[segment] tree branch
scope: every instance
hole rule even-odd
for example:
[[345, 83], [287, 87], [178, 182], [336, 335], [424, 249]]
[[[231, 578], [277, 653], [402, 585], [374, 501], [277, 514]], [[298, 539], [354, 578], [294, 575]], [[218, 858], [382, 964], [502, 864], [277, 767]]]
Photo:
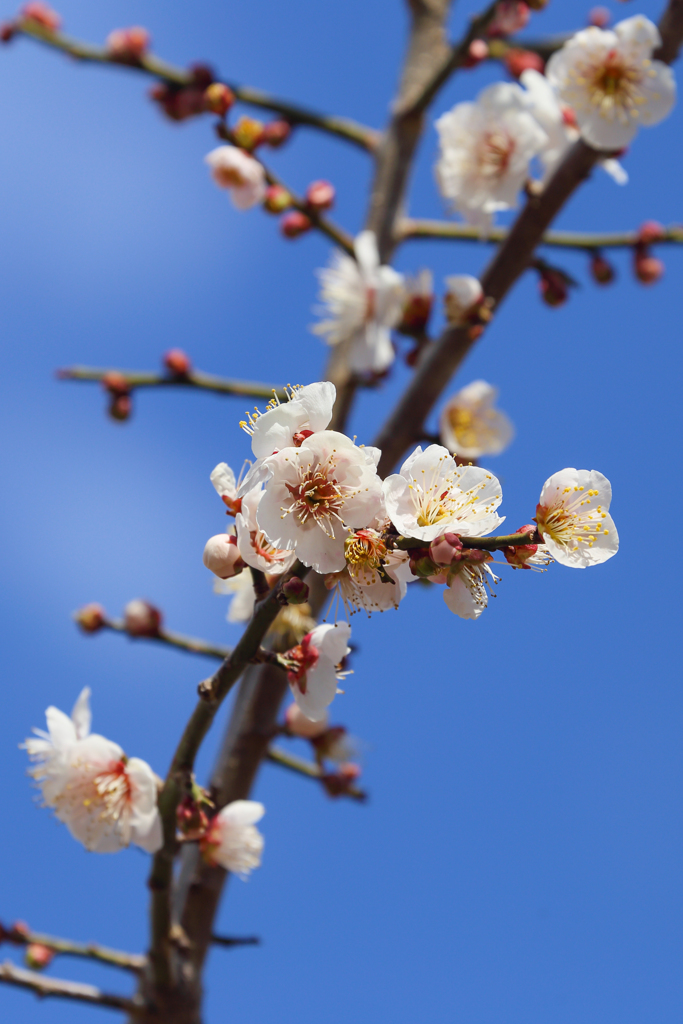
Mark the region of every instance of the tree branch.
[[662, 40], [662, 45], [653, 53], [653, 57], [666, 63], [671, 64], [678, 58], [683, 41], [683, 0], [669, 0], [658, 26]]
[[260, 383], [230, 379], [194, 370], [183, 376], [176, 376], [155, 372], [89, 367], [77, 365], [57, 370], [56, 375], [59, 380], [91, 381], [101, 381], [110, 374], [118, 374], [131, 390], [138, 388], [167, 386], [196, 388], [221, 394], [234, 395], [250, 398], [270, 399], [275, 395], [281, 400], [286, 400], [286, 394], [283, 389]]
[[[538, 545], [543, 543], [543, 539], [536, 530], [529, 532], [504, 535], [481, 537], [460, 537], [463, 548], [491, 551], [501, 550], [508, 547], [514, 547], [530, 545]], [[392, 541], [393, 547], [400, 550], [409, 550], [426, 546], [424, 541], [414, 538], [399, 536]]]
[[0, 944], [5, 942], [18, 946], [26, 946], [37, 944], [44, 946], [60, 955], [69, 955], [89, 959], [120, 968], [137, 972], [143, 969], [146, 963], [146, 957], [141, 954], [134, 954], [113, 949], [93, 943], [77, 943], [70, 940], [21, 929], [13, 928], [7, 929], [0, 925]]
[[[351, 119], [325, 115], [280, 99], [260, 90], [226, 81], [237, 99], [244, 104], [270, 110], [281, 115], [293, 124], [306, 125], [342, 139], [370, 152], [375, 150], [380, 133]], [[115, 60], [105, 48], [72, 38], [60, 32], [51, 32], [30, 21], [17, 22], [16, 31], [83, 61], [105, 64], [145, 73], [169, 84], [182, 87], [194, 84], [192, 74], [183, 68], [177, 67], [151, 54], [142, 57], [138, 63], [127, 63]]]
[[232, 652], [229, 648], [215, 645], [201, 639], [186, 636], [182, 634], [162, 629], [155, 635], [143, 636], [134, 636], [129, 633], [122, 620], [107, 620], [102, 623], [101, 629], [110, 630], [130, 637], [130, 639], [156, 642], [192, 653], [201, 655], [223, 661], [229, 657]]
[[103, 992], [95, 986], [50, 977], [18, 967], [9, 961], [0, 964], [0, 982], [33, 991], [39, 997], [55, 997], [126, 1011], [134, 1018], [140, 1008], [139, 1000]]
[[[464, 224], [425, 219], [404, 218], [399, 223], [397, 229], [397, 238], [399, 242], [420, 239], [458, 240], [490, 243], [500, 243], [506, 240], [509, 232], [506, 228], [492, 227], [483, 237], [479, 228]], [[583, 250], [632, 247], [640, 240], [638, 231], [608, 232], [548, 231], [541, 236], [539, 244], [555, 247]], [[683, 243], [683, 227], [679, 225], [671, 225], [657, 242], [679, 244]]]
[[[304, 759], [290, 753], [277, 746], [269, 746], [266, 753], [266, 759], [289, 770], [316, 780], [320, 780], [324, 774], [316, 763]], [[344, 795], [363, 803], [367, 798], [366, 792], [355, 786], [350, 786]]]

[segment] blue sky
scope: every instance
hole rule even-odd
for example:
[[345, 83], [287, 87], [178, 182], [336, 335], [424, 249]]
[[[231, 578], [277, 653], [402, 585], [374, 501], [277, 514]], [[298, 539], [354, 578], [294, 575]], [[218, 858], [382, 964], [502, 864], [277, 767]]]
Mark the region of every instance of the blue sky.
[[[450, 389], [482, 376], [501, 388], [501, 404], [517, 424], [517, 441], [489, 465], [501, 479], [510, 529], [530, 520], [544, 479], [564, 465], [599, 469], [611, 479], [622, 550], [616, 558], [588, 573], [555, 567], [543, 576], [503, 570], [497, 598], [476, 624], [454, 618], [438, 593], [415, 588], [398, 613], [353, 622], [359, 656], [332, 718], [364, 739], [368, 806], [328, 801], [313, 784], [266, 765], [255, 793], [266, 805], [264, 866], [246, 884], [233, 880], [218, 920], [221, 932], [262, 935], [263, 948], [213, 952], [207, 976], [207, 1024], [230, 1018], [252, 1024], [365, 1021], [483, 1024], [675, 1024], [681, 1017], [681, 734], [679, 550], [675, 542], [681, 495], [675, 454], [680, 433], [680, 251], [665, 249], [666, 278], [651, 290], [633, 283], [627, 253], [616, 254], [617, 282], [602, 290], [589, 282], [584, 255], [548, 254], [582, 282], [563, 309], [543, 307], [532, 275], [525, 276]], [[146, 856], [136, 851], [101, 857], [85, 853], [34, 799], [18, 745], [51, 703], [68, 710], [84, 684], [93, 687], [94, 726], [163, 773], [209, 662], [113, 636], [82, 637], [69, 620], [73, 608], [95, 599], [116, 615], [130, 597], [145, 596], [163, 607], [169, 627], [230, 644], [237, 637], [200, 561], [204, 540], [225, 522], [207, 476], [220, 459], [239, 464], [248, 453], [241, 400], [160, 391], [136, 395], [135, 417], [125, 426], [108, 422], [98, 387], [56, 382], [53, 370], [73, 362], [154, 369], [164, 349], [180, 345], [205, 370], [277, 382], [317, 380], [326, 354], [309, 330], [317, 287], [313, 271], [328, 259], [328, 242], [316, 236], [282, 242], [274, 220], [257, 211], [240, 215], [211, 183], [202, 159], [214, 143], [209, 120], [167, 124], [145, 97], [146, 79], [115, 69], [81, 67], [24, 39], [0, 50], [2, 96], [0, 295], [4, 340], [1, 386], [2, 535], [4, 690], [0, 768], [6, 786], [0, 920], [25, 919], [36, 929], [140, 951], [146, 943]], [[97, 41], [122, 24], [146, 24], [160, 54], [179, 63], [208, 59], [227, 77], [378, 126], [385, 120], [406, 35], [400, 0], [319, 4], [316, 0], [176, 3], [63, 0], [67, 31]], [[632, 180], [622, 189], [599, 171], [561, 214], [559, 225], [579, 229], [631, 229], [645, 219], [680, 221], [681, 112], [639, 137], [624, 161]], [[370, 166], [365, 154], [302, 129], [270, 162], [295, 189], [323, 176], [338, 186], [337, 220], [353, 233], [362, 226]], [[486, 245], [420, 242], [398, 253], [398, 269], [478, 273], [490, 254]], [[0, 1002], [8, 1020], [80, 1024], [106, 1011], [48, 1002], [2, 988]], [[409, 375], [400, 364], [384, 388], [361, 396], [350, 430], [368, 443]], [[409, 206], [415, 215], [442, 216], [432, 176], [436, 133], [429, 127], [415, 172]], [[495, 66], [460, 75], [438, 99], [436, 116], [500, 76]], [[581, 26], [588, 6], [557, 0], [534, 23], [534, 34]], [[109, 971], [64, 959], [50, 972], [125, 990], [126, 982]], [[661, 4], [609, 4], [616, 15], [659, 14]], [[214, 729], [199, 760], [205, 777], [220, 731]], [[461, 4], [453, 21], [456, 32], [471, 5]]]

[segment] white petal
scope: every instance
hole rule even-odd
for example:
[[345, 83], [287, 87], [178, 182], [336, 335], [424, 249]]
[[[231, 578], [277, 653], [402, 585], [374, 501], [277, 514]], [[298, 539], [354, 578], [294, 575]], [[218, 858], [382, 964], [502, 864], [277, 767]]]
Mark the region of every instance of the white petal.
[[354, 245], [354, 251], [359, 265], [362, 271], [369, 276], [372, 277], [379, 266], [379, 260], [376, 236], [374, 232], [367, 230], [362, 232], [356, 237]]
[[336, 397], [336, 387], [330, 382], [325, 381], [313, 383], [304, 387], [296, 393], [296, 401], [302, 404], [306, 410], [309, 429], [316, 431], [324, 430], [328, 425], [330, 421]]
[[254, 824], [260, 820], [265, 815], [265, 808], [263, 804], [257, 801], [245, 800], [235, 800], [220, 810], [218, 817], [221, 822], [229, 823], [240, 827]]
[[75, 704], [71, 714], [71, 718], [74, 725], [77, 739], [84, 739], [90, 734], [91, 722], [92, 717], [89, 702], [91, 691], [89, 687], [85, 687], [81, 692]]
[[351, 626], [345, 622], [335, 624], [323, 624], [314, 628], [311, 633], [311, 643], [326, 657], [330, 659], [333, 665], [337, 666], [349, 652], [348, 642], [351, 634]]

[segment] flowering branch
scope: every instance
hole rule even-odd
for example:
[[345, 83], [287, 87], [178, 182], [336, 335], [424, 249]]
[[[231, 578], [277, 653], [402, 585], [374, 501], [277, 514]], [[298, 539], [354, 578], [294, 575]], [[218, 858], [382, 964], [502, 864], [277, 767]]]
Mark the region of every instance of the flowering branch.
[[266, 384], [225, 378], [191, 369], [185, 374], [176, 375], [142, 371], [130, 371], [107, 368], [77, 366], [59, 369], [56, 373], [59, 380], [94, 381], [106, 382], [111, 375], [115, 375], [131, 390], [138, 388], [163, 386], [190, 387], [210, 391], [221, 394], [236, 395], [249, 398], [270, 399], [275, 395], [282, 400], [287, 399], [283, 389], [274, 388]]
[[[75, 39], [57, 31], [49, 31], [35, 22], [27, 20], [18, 22], [14, 30], [80, 60], [121, 67], [146, 73], [164, 82], [180, 87], [193, 85], [192, 73], [173, 65], [151, 54], [142, 55], [136, 63], [117, 60], [106, 48]], [[378, 143], [378, 132], [351, 119], [321, 114], [280, 99], [258, 89], [226, 82], [238, 100], [245, 104], [273, 111], [280, 114], [293, 124], [306, 125], [343, 139], [373, 153]]]
[[139, 1000], [103, 992], [95, 986], [45, 976], [39, 973], [21, 968], [8, 961], [0, 965], [0, 982], [33, 991], [39, 997], [57, 997], [125, 1011], [134, 1016], [140, 1008]]
[[[481, 537], [460, 537], [460, 542], [464, 548], [492, 551], [500, 550], [510, 547], [523, 547], [529, 545], [543, 544], [543, 539], [535, 529], [534, 531], [504, 535]], [[424, 547], [425, 541], [413, 538], [399, 536], [392, 541], [394, 547], [400, 550], [409, 550]]]
[[[292, 754], [276, 746], [269, 746], [266, 755], [266, 759], [299, 774], [318, 780], [323, 779], [324, 773], [317, 764]], [[346, 795], [358, 801], [363, 802], [367, 799], [367, 793], [354, 785], [350, 785], [341, 795]]]
[[133, 954], [90, 943], [86, 944], [31, 931], [26, 928], [15, 925], [6, 930], [0, 923], [0, 943], [5, 942], [19, 946], [39, 945], [45, 947], [57, 954], [81, 957], [135, 972], [139, 972], [145, 966], [146, 958], [143, 954]]
[[[467, 224], [425, 219], [403, 218], [397, 226], [397, 240], [401, 242], [416, 239], [428, 239], [458, 240], [494, 243], [500, 243], [505, 241], [509, 233], [507, 228], [491, 227], [483, 236], [479, 228]], [[561, 231], [549, 231], [542, 235], [539, 244], [563, 248], [578, 249], [629, 248], [635, 246], [640, 240], [639, 231], [593, 233], [589, 232]], [[683, 244], [683, 227], [675, 224], [664, 230], [656, 242]]]

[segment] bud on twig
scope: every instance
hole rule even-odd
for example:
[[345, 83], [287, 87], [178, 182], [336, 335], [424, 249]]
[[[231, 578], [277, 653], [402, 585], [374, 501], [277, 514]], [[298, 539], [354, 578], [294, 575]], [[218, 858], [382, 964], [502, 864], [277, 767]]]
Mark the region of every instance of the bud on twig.
[[282, 120], [277, 120], [264, 124], [259, 143], [267, 145], [272, 148], [278, 148], [286, 142], [291, 134], [292, 128], [289, 122]]
[[662, 224], [653, 220], [643, 222], [638, 231], [638, 242], [644, 245], [650, 245], [664, 239], [666, 235], [666, 231]]
[[151, 36], [145, 28], [138, 26], [134, 26], [129, 28], [113, 30], [106, 39], [106, 48], [113, 59], [123, 62], [132, 63], [138, 63], [147, 52], [151, 43]]
[[100, 630], [106, 622], [106, 614], [105, 609], [99, 604], [95, 603], [91, 603], [84, 606], [75, 612], [73, 616], [74, 620], [84, 633], [94, 633]]
[[467, 55], [462, 65], [466, 69], [474, 68], [487, 59], [489, 55], [489, 48], [487, 43], [481, 39], [475, 39], [470, 44]]
[[55, 956], [55, 951], [41, 943], [31, 943], [26, 948], [24, 956], [27, 966], [35, 970], [42, 970], [49, 966]]
[[514, 48], [507, 51], [503, 59], [503, 62], [508, 72], [513, 78], [518, 79], [525, 70], [531, 69], [543, 74], [545, 66], [545, 62], [538, 53], [528, 50]]
[[308, 206], [315, 210], [321, 211], [329, 209], [333, 206], [335, 197], [335, 188], [330, 182], [323, 180], [319, 180], [311, 183], [308, 187], [305, 194], [305, 199]]
[[569, 293], [569, 280], [563, 272], [556, 268], [545, 265], [540, 268], [539, 288], [543, 301], [548, 305], [552, 307], [557, 307], [562, 305], [567, 301]]
[[132, 413], [132, 399], [130, 394], [119, 394], [113, 396], [108, 409], [108, 414], [113, 421], [123, 422], [127, 421], [130, 417]]
[[235, 536], [224, 533], [212, 537], [206, 543], [203, 555], [203, 561], [205, 566], [218, 577], [222, 579], [228, 579], [241, 573], [245, 566], [238, 549]]
[[637, 280], [641, 283], [647, 285], [653, 284], [660, 280], [664, 272], [664, 262], [652, 255], [647, 245], [643, 244], [637, 244], [634, 249], [633, 264], [634, 274]]
[[321, 775], [321, 781], [328, 795], [334, 798], [347, 794], [357, 781], [361, 775], [361, 769], [359, 765], [352, 763], [347, 763], [339, 766], [338, 770], [333, 773], [328, 773]]
[[182, 378], [187, 376], [192, 371], [192, 365], [191, 361], [185, 352], [180, 349], [172, 349], [165, 353], [163, 360], [164, 367], [173, 376]]
[[102, 376], [101, 383], [104, 389], [113, 396], [130, 394], [130, 386], [127, 380], [122, 374], [117, 371], [109, 371]]
[[176, 814], [177, 828], [187, 840], [199, 840], [206, 832], [209, 825], [209, 818], [202, 805], [205, 801], [196, 798], [194, 793], [184, 796], [177, 808]]
[[263, 129], [264, 127], [263, 123], [258, 120], [242, 116], [238, 121], [232, 131], [234, 141], [237, 146], [251, 152], [262, 140]]
[[263, 205], [265, 210], [271, 213], [278, 214], [282, 213], [291, 206], [292, 198], [289, 192], [282, 185], [272, 185], [267, 188]]
[[17, 30], [15, 24], [10, 22], [6, 22], [1, 24], [0, 25], [0, 42], [5, 43], [9, 43], [14, 37]]
[[231, 89], [223, 83], [215, 82], [208, 86], [204, 94], [204, 106], [207, 111], [216, 114], [223, 118], [231, 108], [235, 101], [235, 97]]
[[47, 4], [36, 0], [36, 2], [31, 2], [24, 4], [20, 11], [20, 20], [31, 21], [50, 31], [54, 32], [58, 31], [62, 23], [62, 19], [60, 15]]
[[487, 33], [490, 37], [507, 36], [518, 32], [526, 26], [530, 17], [529, 5], [521, 0], [499, 0], [493, 20], [489, 24]]
[[611, 12], [605, 7], [600, 6], [590, 9], [588, 16], [588, 25], [603, 29], [609, 25], [611, 20]]
[[[537, 551], [539, 547], [535, 544], [513, 546], [503, 549], [503, 553], [508, 563], [516, 567], [528, 569], [529, 567], [526, 563]], [[535, 524], [524, 524], [515, 532], [521, 534], [529, 533], [533, 534], [536, 530]]]
[[613, 265], [597, 250], [591, 255], [590, 266], [590, 273], [594, 281], [600, 285], [606, 285], [612, 283], [615, 277], [615, 271]]
[[309, 597], [309, 587], [304, 581], [294, 575], [282, 585], [282, 593], [287, 599], [288, 604], [294, 605], [298, 605], [306, 603]]
[[134, 599], [127, 604], [124, 609], [124, 626], [129, 635], [139, 637], [154, 637], [158, 635], [162, 621], [162, 614], [155, 606], [143, 599]]
[[307, 232], [311, 229], [312, 225], [311, 219], [299, 210], [293, 210], [283, 216], [280, 222], [280, 229], [283, 236], [287, 238], [295, 238]]

